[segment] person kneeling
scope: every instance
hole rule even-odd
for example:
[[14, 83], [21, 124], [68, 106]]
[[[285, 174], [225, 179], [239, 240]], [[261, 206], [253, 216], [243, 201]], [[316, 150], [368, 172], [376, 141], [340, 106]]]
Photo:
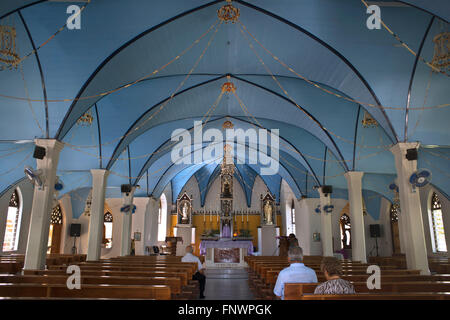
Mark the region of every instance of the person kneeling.
[[321, 270], [324, 274], [327, 281], [323, 283], [316, 287], [314, 294], [330, 295], [345, 294], [355, 294], [354, 286], [349, 282], [339, 277], [342, 275], [342, 268], [340, 262], [336, 258], [332, 257], [325, 257], [322, 261], [321, 266]]

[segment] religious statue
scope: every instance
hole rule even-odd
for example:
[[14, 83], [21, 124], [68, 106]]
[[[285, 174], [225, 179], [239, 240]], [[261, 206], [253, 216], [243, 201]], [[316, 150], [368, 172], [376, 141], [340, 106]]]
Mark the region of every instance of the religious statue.
[[178, 222], [177, 223], [183, 224], [183, 225], [192, 223], [191, 222], [191, 221], [192, 200], [185, 192], [181, 197], [177, 199], [177, 213], [178, 219], [177, 217]]
[[189, 208], [187, 202], [184, 202], [182, 206], [182, 221], [185, 222], [183, 221], [188, 221], [189, 219], [189, 215], [188, 217], [189, 212]]
[[264, 217], [267, 225], [271, 225], [273, 224], [272, 217], [272, 204], [271, 206], [270, 201], [267, 200], [265, 203], [264, 208]]

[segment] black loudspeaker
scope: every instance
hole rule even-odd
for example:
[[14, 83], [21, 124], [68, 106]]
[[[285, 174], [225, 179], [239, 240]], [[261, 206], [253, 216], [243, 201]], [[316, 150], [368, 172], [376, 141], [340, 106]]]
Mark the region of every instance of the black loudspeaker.
[[332, 186], [330, 185], [326, 185], [322, 186], [322, 192], [325, 194], [331, 194], [332, 192]]
[[373, 238], [377, 238], [381, 236], [380, 224], [371, 224], [370, 227], [370, 237]]
[[406, 159], [410, 161], [417, 160], [418, 158], [418, 153], [417, 149], [413, 148], [412, 149], [408, 149], [405, 151], [407, 151], [406, 155]]
[[81, 231], [81, 224], [71, 224], [70, 227], [70, 236], [73, 237], [80, 237]]
[[121, 192], [124, 193], [130, 193], [131, 191], [131, 185], [129, 184], [122, 184], [121, 187]]
[[33, 158], [42, 160], [44, 158], [46, 154], [46, 150], [45, 148], [40, 146], [36, 146], [34, 150]]

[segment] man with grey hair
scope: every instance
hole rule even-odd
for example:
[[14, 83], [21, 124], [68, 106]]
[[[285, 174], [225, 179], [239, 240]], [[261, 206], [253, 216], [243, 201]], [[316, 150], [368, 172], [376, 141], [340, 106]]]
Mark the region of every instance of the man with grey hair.
[[307, 267], [302, 263], [303, 259], [303, 252], [302, 248], [298, 247], [291, 247], [288, 252], [288, 261], [290, 262], [290, 266], [284, 269], [279, 273], [274, 289], [274, 294], [284, 300], [284, 289], [285, 283], [317, 283], [317, 277], [315, 271], [312, 269]]
[[200, 299], [205, 299], [204, 292], [206, 280], [206, 279], [201, 261], [200, 260], [197, 256], [193, 255], [193, 247], [190, 245], [186, 247], [186, 255], [180, 260], [183, 262], [196, 262], [198, 266], [197, 271], [193, 276], [192, 278], [193, 280], [197, 280], [199, 281], [200, 291]]

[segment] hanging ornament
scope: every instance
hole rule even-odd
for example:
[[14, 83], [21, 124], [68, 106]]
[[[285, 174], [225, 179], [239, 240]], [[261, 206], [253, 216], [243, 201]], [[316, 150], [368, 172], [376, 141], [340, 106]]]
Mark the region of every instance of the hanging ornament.
[[77, 121], [77, 125], [84, 126], [89, 126], [91, 125], [93, 121], [93, 117], [91, 111], [92, 110], [89, 110], [81, 116]]
[[364, 128], [374, 128], [378, 126], [378, 124], [376, 120], [366, 111], [364, 111], [364, 117], [362, 121], [362, 124]]
[[231, 0], [226, 0], [227, 4], [220, 8], [217, 12], [218, 18], [222, 21], [226, 23], [231, 22], [231, 23], [235, 23], [238, 19], [240, 15], [240, 9], [236, 8], [231, 4]]
[[20, 62], [20, 58], [16, 51], [16, 29], [11, 26], [0, 26], [0, 63], [4, 64], [10, 70], [14, 68], [17, 69], [17, 67]]
[[434, 56], [431, 62], [431, 64], [442, 72], [446, 72], [446, 71], [450, 70], [450, 32], [444, 32], [436, 35], [433, 39], [435, 45], [434, 50]]

